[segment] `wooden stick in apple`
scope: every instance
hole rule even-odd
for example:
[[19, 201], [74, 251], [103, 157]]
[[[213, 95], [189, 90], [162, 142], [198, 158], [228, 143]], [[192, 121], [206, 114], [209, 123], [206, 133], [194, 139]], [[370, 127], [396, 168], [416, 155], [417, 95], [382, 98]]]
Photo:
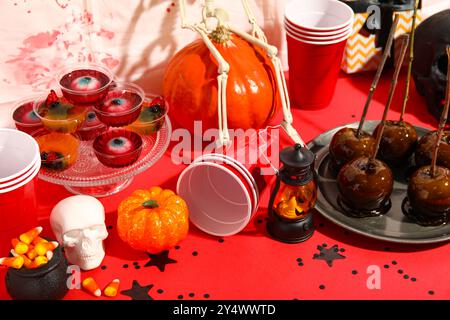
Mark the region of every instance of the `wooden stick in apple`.
[[409, 42], [409, 36], [405, 34], [402, 38], [401, 49], [400, 55], [397, 61], [395, 71], [391, 83], [388, 99], [386, 103], [383, 115], [381, 122], [381, 128], [377, 131], [375, 149], [370, 159], [371, 162], [375, 159], [378, 152], [385, 125], [389, 111], [394, 95], [397, 85], [399, 76], [403, 63], [405, 57]]
[[386, 46], [384, 50], [382, 58], [370, 88], [369, 92], [363, 111], [359, 124], [356, 135], [357, 138], [360, 138], [363, 126], [367, 115], [368, 109], [374, 94], [376, 88], [387, 60], [390, 55], [395, 33], [399, 20], [399, 16], [395, 14], [395, 18], [390, 31]]
[[415, 4], [413, 14], [411, 34], [409, 61], [408, 62], [408, 71], [406, 81], [406, 85], [405, 89], [402, 109], [399, 121], [402, 122], [406, 111], [407, 104], [409, 99], [410, 85], [412, 70], [412, 66], [414, 58], [414, 52], [415, 32], [417, 16], [417, 13], [420, 0], [415, 0]]
[[430, 172], [431, 177], [435, 177], [436, 166], [439, 148], [447, 120], [449, 111], [450, 99], [450, 44], [447, 48], [448, 63], [447, 70], [447, 86], [445, 103], [443, 111], [441, 115], [438, 132], [433, 154], [431, 167]]

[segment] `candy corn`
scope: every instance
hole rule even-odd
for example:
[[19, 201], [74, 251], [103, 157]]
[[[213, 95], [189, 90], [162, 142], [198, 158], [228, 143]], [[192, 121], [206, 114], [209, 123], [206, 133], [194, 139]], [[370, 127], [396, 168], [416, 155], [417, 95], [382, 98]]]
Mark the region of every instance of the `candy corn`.
[[58, 246], [59, 245], [58, 242], [54, 241], [50, 242], [42, 242], [35, 245], [34, 249], [39, 256], [45, 256], [48, 251], [52, 251], [56, 249]]
[[46, 256], [49, 262], [53, 257], [54, 255], [53, 251], [47, 251]]
[[[26, 255], [20, 255], [13, 249], [11, 249], [10, 252], [13, 257], [21, 257], [24, 259], [24, 263], [23, 265], [28, 269], [30, 269], [33, 261], [29, 259]], [[49, 251], [48, 253], [47, 251], [47, 259], [50, 261], [53, 256], [53, 252]], [[48, 256], [51, 254], [51, 257]]]
[[34, 260], [38, 255], [33, 246], [31, 244], [29, 250], [26, 254], [29, 259]]
[[29, 248], [28, 244], [25, 243], [16, 238], [13, 238], [11, 242], [14, 249], [16, 253], [20, 254], [24, 254], [28, 252]]
[[39, 236], [43, 229], [43, 228], [39, 226], [30, 230], [11, 240], [12, 248], [10, 251], [12, 257], [2, 258], [0, 260], [0, 266], [4, 266], [19, 269], [23, 267], [30, 269], [38, 268], [48, 263], [54, 256], [54, 250], [58, 248], [59, 243], [55, 241], [49, 241]]
[[24, 261], [23, 257], [19, 256], [18, 257], [4, 258], [0, 258], [0, 265], [13, 268], [18, 269], [22, 268]]
[[32, 262], [30, 266], [29, 267], [30, 269], [34, 269], [38, 268], [43, 265], [48, 263], [48, 261], [47, 257], [43, 256], [37, 256]]
[[26, 255], [20, 255], [20, 258], [21, 256], [24, 260], [24, 266], [28, 269], [30, 269], [32, 265], [32, 263], [33, 261], [29, 259]]
[[47, 240], [39, 236], [37, 236], [32, 242], [33, 245], [36, 245], [40, 243], [44, 243], [48, 242]]
[[43, 228], [41, 227], [37, 227], [30, 230], [25, 233], [21, 234], [19, 238], [20, 240], [21, 241], [27, 244], [31, 244], [34, 239], [42, 232]]
[[108, 284], [104, 290], [104, 295], [108, 297], [114, 297], [117, 295], [119, 288], [120, 284], [120, 280], [119, 279], [115, 279], [109, 284]]
[[101, 291], [98, 285], [95, 280], [91, 277], [88, 277], [82, 281], [82, 285], [84, 289], [93, 295], [97, 297], [100, 297], [101, 295]]

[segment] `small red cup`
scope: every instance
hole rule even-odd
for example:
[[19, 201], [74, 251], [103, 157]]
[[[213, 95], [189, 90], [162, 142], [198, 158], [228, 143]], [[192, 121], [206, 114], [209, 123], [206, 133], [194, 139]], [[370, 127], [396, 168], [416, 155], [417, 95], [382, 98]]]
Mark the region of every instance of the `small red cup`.
[[[82, 64], [69, 65], [59, 70], [56, 79], [65, 98], [72, 103], [83, 105], [90, 105], [100, 103], [106, 96], [113, 81], [114, 76], [109, 69], [98, 64], [90, 63]], [[75, 81], [81, 81], [83, 85], [76, 85]], [[90, 88], [87, 82], [97, 86]], [[86, 79], [87, 83], [83, 83], [83, 79]]]
[[40, 98], [40, 96], [35, 95], [33, 96], [27, 97], [18, 101], [15, 105], [12, 117], [15, 122], [15, 125], [17, 129], [23, 132], [30, 134], [35, 131], [43, 127], [43, 125], [40, 119], [33, 110], [34, 102]]
[[94, 110], [99, 120], [106, 125], [113, 127], [120, 127], [129, 125], [138, 119], [141, 112], [142, 106], [145, 98], [145, 94], [142, 88], [132, 83], [116, 83], [107, 94], [103, 102], [98, 105], [94, 106]]
[[36, 194], [37, 176], [39, 171], [39, 167], [30, 177], [14, 186], [9, 188], [0, 190], [0, 256], [8, 256], [11, 248], [11, 239], [32, 228], [37, 226], [37, 203]]
[[290, 24], [298, 29], [308, 32], [336, 32], [346, 27], [354, 21], [354, 13], [350, 6], [340, 1], [334, 0], [292, 0], [285, 6], [285, 18]]
[[290, 94], [293, 104], [303, 109], [321, 109], [327, 107], [331, 101], [335, 91], [336, 86], [344, 51], [348, 36], [334, 40], [320, 42], [300, 40], [287, 32], [288, 54], [289, 72]]
[[40, 167], [39, 148], [36, 141], [29, 135], [20, 131], [12, 129], [0, 128], [0, 257], [7, 256], [11, 247], [11, 241], [12, 237], [16, 237], [22, 232], [27, 231], [27, 228], [35, 227], [37, 223], [37, 217], [35, 189], [35, 183]]

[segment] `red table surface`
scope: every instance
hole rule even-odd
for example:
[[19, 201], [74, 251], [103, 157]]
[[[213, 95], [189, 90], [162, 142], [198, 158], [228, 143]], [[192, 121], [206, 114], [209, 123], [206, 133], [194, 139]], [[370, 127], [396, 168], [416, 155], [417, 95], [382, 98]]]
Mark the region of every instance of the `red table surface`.
[[[446, 243], [430, 245], [409, 245], [395, 244], [372, 239], [349, 232], [316, 214], [315, 219], [316, 230], [314, 236], [306, 242], [298, 244], [286, 244], [275, 241], [268, 237], [265, 227], [269, 189], [263, 193], [259, 212], [244, 231], [232, 237], [220, 238], [207, 235], [191, 225], [188, 237], [168, 253], [172, 263], [165, 264], [164, 272], [154, 265], [144, 266], [151, 260], [146, 253], [134, 251], [120, 240], [116, 232], [116, 211], [118, 204], [134, 190], [159, 185], [174, 190], [178, 176], [185, 167], [172, 164], [169, 151], [153, 167], [135, 178], [131, 186], [118, 194], [107, 198], [100, 199], [105, 206], [110, 235], [106, 241], [106, 256], [100, 268], [87, 272], [83, 272], [82, 277], [93, 276], [102, 288], [115, 277], [121, 280], [121, 291], [130, 289], [135, 279], [142, 288], [145, 297], [156, 299], [343, 299], [450, 299], [450, 284], [448, 270], [450, 262], [450, 246]], [[351, 75], [341, 74], [333, 101], [328, 108], [315, 111], [294, 109], [295, 126], [306, 141], [331, 128], [358, 120], [374, 73]], [[71, 195], [63, 187], [39, 181], [39, 212], [46, 234], [51, 235], [48, 223], [48, 216], [53, 206], [60, 200]], [[430, 128], [437, 127], [437, 121], [427, 112], [424, 98], [418, 95], [412, 86], [407, 121]], [[380, 119], [389, 88], [391, 72], [381, 78], [367, 119]], [[381, 271], [381, 289], [369, 289], [367, 283], [369, 276], [367, 270], [369, 266], [378, 266]], [[328, 250], [336, 246], [340, 258], [329, 265], [323, 260], [313, 258], [321, 252], [319, 246]], [[400, 110], [405, 80], [403, 75], [389, 116], [397, 118]], [[108, 299], [95, 298], [81, 290], [70, 290], [65, 299]], [[9, 299], [3, 280], [0, 283], [0, 299]], [[119, 294], [115, 299], [130, 299], [128, 295]], [[0, 275], [3, 279], [6, 271], [2, 268]]]

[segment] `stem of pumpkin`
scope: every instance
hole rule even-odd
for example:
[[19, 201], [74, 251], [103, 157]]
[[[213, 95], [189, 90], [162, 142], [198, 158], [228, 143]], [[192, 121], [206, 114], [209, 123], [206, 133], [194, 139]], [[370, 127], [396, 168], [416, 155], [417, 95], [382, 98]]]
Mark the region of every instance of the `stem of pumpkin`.
[[231, 35], [230, 31], [223, 26], [219, 25], [215, 30], [210, 33], [210, 38], [213, 42], [221, 44], [225, 44], [226, 43], [231, 39]]
[[145, 202], [141, 205], [146, 208], [151, 208], [151, 209], [159, 207], [159, 206], [156, 200], [149, 200]]

